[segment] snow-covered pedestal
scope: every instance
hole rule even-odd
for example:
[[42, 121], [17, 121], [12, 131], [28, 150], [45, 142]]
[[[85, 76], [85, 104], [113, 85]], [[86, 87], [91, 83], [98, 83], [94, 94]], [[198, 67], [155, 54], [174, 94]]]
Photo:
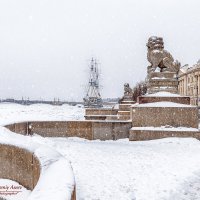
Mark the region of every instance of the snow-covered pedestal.
[[198, 128], [198, 107], [189, 105], [190, 101], [190, 98], [181, 96], [179, 94], [171, 93], [167, 91], [160, 91], [155, 93], [142, 96], [138, 98], [138, 103], [131, 107], [132, 128], [130, 131], [129, 140], [146, 140], [162, 138], [167, 137], [191, 137], [200, 138], [200, 134]]
[[138, 97], [138, 103], [140, 104], [149, 103], [166, 101], [178, 103], [184, 104], [188, 104], [189, 106], [190, 102], [190, 97], [186, 96], [181, 96], [181, 95], [168, 92], [158, 92], [153, 94], [149, 94], [142, 96]]
[[181, 127], [187, 127], [198, 128], [198, 109], [194, 106], [169, 102], [154, 102], [156, 103], [139, 104], [132, 106], [132, 116], [133, 120], [132, 123], [134, 127], [147, 127], [151, 126], [156, 127], [164, 126]]
[[147, 80], [147, 95], [142, 96], [138, 97], [138, 103], [132, 106], [131, 109], [132, 128], [130, 131], [129, 140], [146, 140], [162, 138], [167, 137], [191, 137], [200, 138], [200, 133], [198, 129], [198, 107], [190, 105], [190, 97], [181, 96], [178, 94], [178, 86], [177, 71], [171, 71], [170, 72], [171, 68], [167, 69], [170, 71], [162, 71], [168, 68], [164, 68], [159, 71], [153, 71], [149, 70]]
[[149, 94], [157, 92], [164, 91], [173, 93], [177, 93], [178, 91], [178, 80], [175, 72], [153, 72], [149, 75], [148, 80], [149, 78], [148, 85], [148, 92]]
[[153, 102], [155, 103], [138, 104], [131, 107], [132, 121], [133, 128], [130, 130], [130, 134], [129, 139], [132, 140], [146, 140], [162, 138], [167, 137], [191, 137], [200, 138], [200, 134], [198, 128], [198, 111], [197, 107], [189, 105], [184, 104], [180, 104], [172, 102]]

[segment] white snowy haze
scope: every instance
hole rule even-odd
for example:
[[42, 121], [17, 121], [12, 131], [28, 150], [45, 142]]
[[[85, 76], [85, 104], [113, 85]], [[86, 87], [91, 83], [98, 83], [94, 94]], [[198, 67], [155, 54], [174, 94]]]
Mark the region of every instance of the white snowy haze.
[[200, 57], [200, 0], [0, 0], [0, 98], [21, 98], [40, 99], [38, 98], [53, 100], [54, 97], [58, 97], [63, 100], [81, 100], [84, 95], [84, 86], [87, 82], [88, 63], [89, 59], [93, 56], [99, 60], [101, 69], [101, 84], [103, 87], [101, 92], [103, 97], [115, 97], [122, 96], [123, 90], [123, 83], [128, 81], [132, 87], [136, 82], [144, 79], [146, 75], [146, 68], [148, 64], [146, 57], [146, 42], [151, 35], [163, 36], [166, 49], [171, 52], [175, 59], [177, 59], [183, 64], [195, 64]]

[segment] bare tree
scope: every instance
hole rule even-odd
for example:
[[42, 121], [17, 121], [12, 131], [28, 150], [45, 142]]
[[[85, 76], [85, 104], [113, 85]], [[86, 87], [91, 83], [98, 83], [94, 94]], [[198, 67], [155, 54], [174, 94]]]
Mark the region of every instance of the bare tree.
[[141, 81], [140, 83], [139, 81], [133, 89], [133, 100], [136, 101], [137, 101], [137, 97], [140, 96], [145, 95], [147, 91], [147, 85], [145, 81]]

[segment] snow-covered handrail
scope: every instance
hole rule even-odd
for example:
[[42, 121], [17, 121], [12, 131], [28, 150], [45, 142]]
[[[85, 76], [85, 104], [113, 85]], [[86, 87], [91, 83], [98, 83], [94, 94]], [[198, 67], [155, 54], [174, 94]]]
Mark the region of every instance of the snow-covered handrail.
[[[33, 142], [32, 138], [30, 137], [20, 135], [10, 132], [8, 129], [0, 127], [0, 147], [1, 151], [0, 160], [0, 178], [12, 179], [14, 177], [15, 180], [32, 191], [26, 200], [56, 200], [68, 200], [75, 199], [75, 184], [73, 172], [70, 163], [60, 154], [54, 150], [46, 146]], [[12, 158], [16, 160], [18, 164], [12, 160]], [[12, 170], [13, 174], [6, 173], [11, 172]], [[20, 174], [15, 176], [16, 175], [13, 173]]]

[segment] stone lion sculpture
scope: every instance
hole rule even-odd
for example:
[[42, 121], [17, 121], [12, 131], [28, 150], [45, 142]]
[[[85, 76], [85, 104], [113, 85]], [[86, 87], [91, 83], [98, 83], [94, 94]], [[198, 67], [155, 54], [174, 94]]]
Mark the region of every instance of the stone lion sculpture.
[[132, 101], [133, 99], [133, 91], [130, 87], [129, 83], [125, 83], [124, 86], [124, 95], [120, 100], [119, 98], [119, 103], [121, 103], [123, 101]]
[[129, 83], [125, 83], [124, 86], [124, 96], [131, 96], [133, 92], [132, 91], [132, 90], [129, 85]]
[[163, 38], [155, 36], [151, 36], [153, 37], [150, 37], [147, 44], [146, 45], [148, 49], [147, 57], [148, 61], [152, 64], [148, 67], [148, 74], [155, 71], [158, 68], [156, 67], [160, 68], [160, 72], [165, 72], [165, 71], [169, 72], [173, 72], [178, 73], [179, 70], [181, 65], [177, 60], [174, 60], [174, 59], [170, 53], [168, 51], [164, 50], [164, 45]]

